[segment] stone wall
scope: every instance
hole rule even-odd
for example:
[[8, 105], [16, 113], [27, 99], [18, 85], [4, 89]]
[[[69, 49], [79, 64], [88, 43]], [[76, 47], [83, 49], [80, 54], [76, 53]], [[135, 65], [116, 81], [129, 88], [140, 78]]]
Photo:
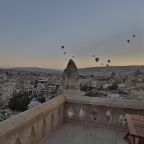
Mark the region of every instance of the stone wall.
[[44, 103], [41, 105], [34, 108], [21, 113], [4, 121], [0, 123], [0, 144], [38, 144], [42, 142], [46, 136], [56, 129], [58, 127], [63, 123], [63, 118], [64, 102], [65, 100], [63, 96], [61, 95], [49, 101]]
[[82, 97], [66, 97], [66, 99], [64, 111], [64, 118], [65, 122], [79, 123], [82, 124], [91, 124], [102, 127], [121, 128], [125, 129], [126, 127], [127, 129], [125, 114], [127, 113], [140, 115], [144, 115], [144, 102], [138, 101], [118, 100], [107, 99], [101, 98], [92, 98], [84, 96], [85, 97], [80, 96]]

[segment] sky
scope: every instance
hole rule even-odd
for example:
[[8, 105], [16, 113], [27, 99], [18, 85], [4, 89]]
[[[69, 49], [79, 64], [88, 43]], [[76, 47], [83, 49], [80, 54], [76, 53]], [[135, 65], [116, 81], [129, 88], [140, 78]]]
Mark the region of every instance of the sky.
[[[144, 0], [0, 0], [0, 67], [32, 67], [30, 66], [38, 67], [60, 69], [65, 68], [69, 58], [73, 58], [78, 67], [92, 67], [106, 65], [109, 58], [111, 61], [110, 65], [144, 65]], [[95, 62], [93, 55], [99, 58], [99, 62]], [[62, 51], [61, 47], [63, 44], [65, 48]], [[126, 42], [130, 39], [130, 43]]]

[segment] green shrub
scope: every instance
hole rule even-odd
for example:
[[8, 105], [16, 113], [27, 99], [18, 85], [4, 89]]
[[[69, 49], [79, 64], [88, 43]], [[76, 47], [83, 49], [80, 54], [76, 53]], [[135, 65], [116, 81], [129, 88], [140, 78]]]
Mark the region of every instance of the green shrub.
[[109, 85], [109, 90], [117, 90], [118, 88], [118, 84], [115, 83], [113, 84], [110, 86]]
[[30, 103], [30, 99], [27, 93], [17, 93], [19, 94], [15, 94], [12, 98], [10, 98], [8, 105], [8, 106], [11, 110], [24, 111], [26, 110], [29, 103]]

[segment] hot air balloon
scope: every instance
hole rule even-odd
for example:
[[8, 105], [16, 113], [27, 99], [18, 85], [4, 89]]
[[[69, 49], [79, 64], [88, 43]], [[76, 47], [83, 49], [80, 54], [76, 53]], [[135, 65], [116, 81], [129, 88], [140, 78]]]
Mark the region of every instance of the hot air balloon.
[[132, 36], [135, 37], [135, 35]]
[[107, 64], [106, 67], [109, 67], [109, 64]]
[[130, 43], [130, 40], [127, 40], [127, 43]]
[[66, 52], [63, 53], [66, 54]]
[[95, 57], [95, 55], [92, 56]]
[[112, 61], [108, 60], [108, 64], [109, 63]]
[[75, 57], [73, 56], [72, 56], [73, 58]]
[[62, 51], [64, 48], [63, 44], [61, 47]]
[[98, 62], [99, 60], [99, 58], [95, 58], [95, 61]]

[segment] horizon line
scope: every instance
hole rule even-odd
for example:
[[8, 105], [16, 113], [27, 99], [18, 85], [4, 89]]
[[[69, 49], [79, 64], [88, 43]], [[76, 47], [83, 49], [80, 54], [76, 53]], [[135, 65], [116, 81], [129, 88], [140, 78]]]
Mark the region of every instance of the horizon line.
[[[66, 68], [55, 68], [45, 67], [41, 67], [37, 66], [39, 67], [35, 66], [0, 66], [0, 69], [8, 69], [21, 68], [32, 68], [45, 69], [59, 70], [62, 70]], [[138, 66], [139, 67], [144, 66], [144, 65], [111, 65], [108, 67], [134, 67]], [[78, 69], [92, 68], [104, 68], [107, 66], [97, 66], [93, 67], [79, 67]]]

